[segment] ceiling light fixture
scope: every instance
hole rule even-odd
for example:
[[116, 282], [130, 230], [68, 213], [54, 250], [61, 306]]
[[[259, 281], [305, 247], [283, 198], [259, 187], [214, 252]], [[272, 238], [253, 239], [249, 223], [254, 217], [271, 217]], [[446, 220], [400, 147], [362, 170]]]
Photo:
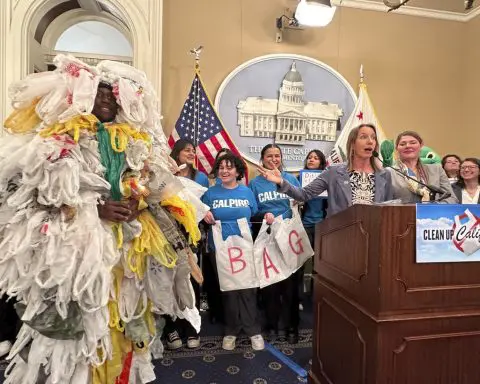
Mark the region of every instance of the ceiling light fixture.
[[294, 17], [298, 22], [300, 26], [320, 27], [324, 27], [328, 25], [332, 20], [336, 11], [336, 7], [332, 5], [330, 0], [300, 0], [295, 12]]

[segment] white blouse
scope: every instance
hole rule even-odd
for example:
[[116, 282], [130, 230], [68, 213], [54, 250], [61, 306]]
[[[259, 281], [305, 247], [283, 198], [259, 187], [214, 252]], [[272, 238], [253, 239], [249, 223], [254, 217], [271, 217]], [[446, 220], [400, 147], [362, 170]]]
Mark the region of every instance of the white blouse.
[[470, 195], [464, 187], [462, 190], [462, 204], [478, 204], [480, 193], [480, 186], [478, 186], [475, 194], [473, 197], [471, 196]]

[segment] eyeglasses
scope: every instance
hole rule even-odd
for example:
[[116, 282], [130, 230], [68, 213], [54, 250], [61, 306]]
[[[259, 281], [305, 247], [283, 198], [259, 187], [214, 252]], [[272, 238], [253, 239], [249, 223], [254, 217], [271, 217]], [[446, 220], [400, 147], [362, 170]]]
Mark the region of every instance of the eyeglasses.
[[473, 170], [477, 168], [479, 168], [479, 166], [475, 165], [468, 165], [466, 166], [461, 166], [460, 169], [463, 170]]

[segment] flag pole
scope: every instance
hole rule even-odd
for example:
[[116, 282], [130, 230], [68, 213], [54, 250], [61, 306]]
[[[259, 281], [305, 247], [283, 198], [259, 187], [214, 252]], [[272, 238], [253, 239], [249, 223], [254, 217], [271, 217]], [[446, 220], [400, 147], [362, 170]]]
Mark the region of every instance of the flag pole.
[[364, 80], [364, 75], [363, 64], [361, 64], [360, 69], [360, 84], [363, 84]]
[[[200, 70], [200, 56], [203, 49], [201, 45], [196, 48], [190, 49], [190, 54], [194, 56], [195, 63], [194, 64], [194, 68], [196, 85], [194, 97], [194, 147], [196, 152], [199, 144], [200, 127], [199, 126], [200, 110], [199, 106], [200, 92], [200, 76], [199, 78]], [[200, 285], [199, 290], [199, 301], [198, 305], [201, 312], [201, 305], [203, 293], [203, 287], [204, 286]], [[199, 165], [199, 160], [197, 155], [195, 155], [195, 167], [198, 173]], [[203, 253], [199, 258], [200, 269], [203, 270]]]
[[[199, 99], [200, 87], [198, 75], [200, 72], [200, 56], [204, 46], [199, 46], [196, 48], [191, 49], [189, 53], [194, 56], [195, 63], [194, 65], [195, 77], [197, 81], [194, 97], [194, 140], [195, 151], [198, 146], [198, 138], [200, 133], [199, 130], [199, 113], [200, 111], [198, 106], [199, 104]], [[195, 166], [198, 170], [198, 156], [195, 156]]]

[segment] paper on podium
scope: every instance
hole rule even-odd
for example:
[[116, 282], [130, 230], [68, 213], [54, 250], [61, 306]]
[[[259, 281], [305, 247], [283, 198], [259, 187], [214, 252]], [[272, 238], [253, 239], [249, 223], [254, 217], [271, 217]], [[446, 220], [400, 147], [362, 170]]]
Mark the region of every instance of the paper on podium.
[[401, 199], [393, 199], [395, 200], [391, 200], [383, 202], [375, 202], [371, 205], [383, 205], [381, 206], [388, 205], [394, 205], [392, 206], [401, 205], [409, 205], [404, 203], [403, 203]]

